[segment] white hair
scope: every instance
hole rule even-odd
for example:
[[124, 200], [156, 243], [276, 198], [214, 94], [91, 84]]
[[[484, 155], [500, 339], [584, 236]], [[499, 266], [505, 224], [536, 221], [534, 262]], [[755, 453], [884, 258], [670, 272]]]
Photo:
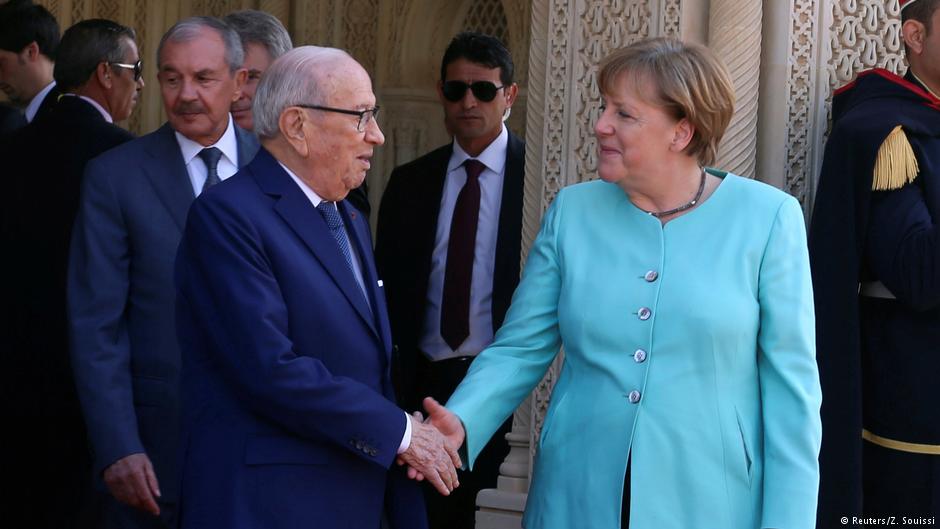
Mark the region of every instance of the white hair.
[[279, 119], [282, 112], [288, 107], [300, 104], [326, 104], [322, 99], [324, 90], [323, 81], [327, 76], [322, 74], [328, 73], [340, 62], [349, 61], [356, 63], [349, 54], [340, 49], [314, 46], [302, 46], [293, 49], [279, 58], [265, 71], [253, 99], [252, 110], [254, 121], [254, 131], [260, 138], [267, 139], [275, 137], [279, 132]]

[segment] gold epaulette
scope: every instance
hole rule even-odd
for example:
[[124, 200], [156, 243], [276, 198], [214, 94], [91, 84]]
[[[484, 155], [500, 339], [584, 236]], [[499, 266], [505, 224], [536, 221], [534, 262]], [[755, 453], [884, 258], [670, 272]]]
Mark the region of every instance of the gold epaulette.
[[882, 191], [899, 189], [908, 183], [913, 182], [919, 173], [919, 167], [915, 153], [902, 127], [898, 125], [891, 132], [884, 141], [879, 149], [874, 168], [872, 190]]

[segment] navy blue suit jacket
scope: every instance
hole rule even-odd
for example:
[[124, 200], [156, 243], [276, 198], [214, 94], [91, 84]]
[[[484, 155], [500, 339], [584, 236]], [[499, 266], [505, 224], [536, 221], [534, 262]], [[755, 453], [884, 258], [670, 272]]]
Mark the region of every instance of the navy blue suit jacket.
[[[68, 276], [68, 300], [72, 360], [76, 384], [94, 451], [96, 473], [129, 454], [145, 452], [153, 462], [162, 493], [161, 510], [172, 512], [177, 495], [176, 453], [178, 438], [179, 349], [175, 338], [173, 264], [189, 207], [195, 195], [173, 130], [167, 123], [157, 131], [124, 144], [90, 161], [86, 167], [78, 215], [73, 229]], [[240, 167], [252, 159], [259, 148], [255, 136], [236, 128]]]
[[239, 173], [198, 198], [190, 213], [176, 265], [177, 294], [177, 326], [182, 354], [181, 523], [183, 528], [378, 528], [384, 511], [392, 528], [412, 529], [426, 526], [421, 492], [393, 462], [406, 427], [404, 412], [395, 405], [390, 375], [391, 341], [384, 294], [376, 274], [367, 219], [344, 201], [338, 204], [353, 248], [360, 259], [365, 291], [359, 287], [323, 218], [297, 185], [264, 148], [252, 163]]

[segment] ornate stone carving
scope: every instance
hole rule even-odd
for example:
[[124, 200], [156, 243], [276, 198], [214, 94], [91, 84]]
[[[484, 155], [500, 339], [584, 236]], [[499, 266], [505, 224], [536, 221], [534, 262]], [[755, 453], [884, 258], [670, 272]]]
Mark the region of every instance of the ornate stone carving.
[[721, 144], [717, 166], [743, 176], [754, 177], [756, 161], [758, 101], [760, 71], [762, 0], [712, 0], [709, 21], [710, 46], [726, 64], [733, 80], [736, 93], [735, 113]]
[[853, 79], [856, 73], [862, 70], [875, 67], [883, 67], [895, 72], [904, 70], [903, 51], [903, 44], [900, 34], [900, 9], [896, 0], [886, 3], [882, 0], [833, 0], [830, 5], [832, 21], [830, 28], [829, 45], [831, 49], [831, 58], [827, 65], [829, 88], [834, 89]]
[[95, 16], [116, 21], [123, 21], [121, 10], [123, 2], [119, 0], [96, 0], [95, 5]]
[[815, 158], [818, 147], [818, 136], [812, 132], [819, 127], [817, 109], [819, 104], [817, 92], [819, 71], [817, 67], [818, 49], [818, 0], [794, 0], [790, 21], [789, 53], [787, 83], [788, 110], [786, 152], [786, 165], [784, 173], [784, 190], [796, 197], [805, 207], [809, 207], [810, 183], [815, 180]]
[[369, 72], [375, 72], [376, 52], [376, 40], [378, 29], [378, 19], [373, 15], [378, 11], [377, 0], [352, 0], [344, 3], [343, 19], [344, 23], [343, 34], [344, 48]]
[[510, 36], [506, 14], [501, 0], [480, 0], [472, 2], [466, 15], [463, 25], [465, 29], [484, 33], [496, 37], [507, 46], [511, 46]]
[[662, 35], [673, 37], [680, 37], [681, 0], [664, 0], [661, 9], [662, 22], [661, 20]]

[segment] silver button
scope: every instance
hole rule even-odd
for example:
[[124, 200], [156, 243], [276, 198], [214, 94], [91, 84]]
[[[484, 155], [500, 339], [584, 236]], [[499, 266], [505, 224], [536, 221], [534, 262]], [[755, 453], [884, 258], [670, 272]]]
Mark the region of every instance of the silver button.
[[644, 276], [644, 279], [648, 282], [655, 282], [658, 277], [658, 272], [657, 272], [653, 270], [648, 270]]
[[637, 349], [634, 354], [633, 357], [636, 363], [642, 363], [646, 360], [647, 356], [647, 352], [645, 350], [641, 349]]
[[650, 309], [646, 307], [642, 307], [638, 310], [637, 314], [640, 320], [645, 321], [649, 319], [651, 317], [652, 313]]
[[639, 402], [641, 398], [641, 394], [638, 390], [633, 390], [628, 394], [628, 398], [631, 403], [635, 404]]

